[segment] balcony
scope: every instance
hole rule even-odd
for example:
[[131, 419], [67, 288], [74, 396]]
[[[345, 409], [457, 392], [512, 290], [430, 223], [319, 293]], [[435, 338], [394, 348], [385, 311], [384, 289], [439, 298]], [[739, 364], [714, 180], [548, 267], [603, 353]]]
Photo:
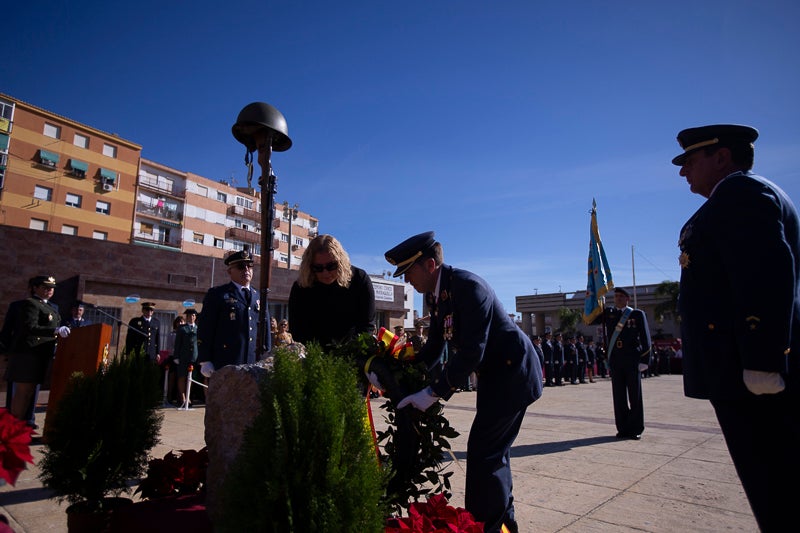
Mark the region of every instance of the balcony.
[[180, 242], [171, 242], [166, 239], [163, 235], [151, 235], [139, 233], [133, 235], [133, 240], [143, 244], [152, 245], [165, 246], [171, 248], [180, 249]]
[[163, 206], [153, 205], [143, 202], [137, 201], [136, 206], [136, 213], [139, 214], [152, 217], [161, 220], [172, 221], [176, 221], [179, 225], [183, 217], [182, 213], [176, 210], [170, 209]]
[[238, 240], [244, 242], [252, 243], [256, 243], [260, 242], [261, 238], [261, 233], [244, 229], [242, 228], [231, 227], [226, 230], [226, 237]]
[[240, 217], [244, 219], [255, 221], [261, 221], [261, 213], [257, 211], [240, 206], [236, 205], [232, 205], [228, 207], [227, 214], [230, 216], [235, 216]]
[[163, 194], [176, 198], [185, 198], [185, 191], [176, 188], [174, 183], [161, 181], [145, 176], [138, 176], [138, 182], [139, 186], [145, 189]]

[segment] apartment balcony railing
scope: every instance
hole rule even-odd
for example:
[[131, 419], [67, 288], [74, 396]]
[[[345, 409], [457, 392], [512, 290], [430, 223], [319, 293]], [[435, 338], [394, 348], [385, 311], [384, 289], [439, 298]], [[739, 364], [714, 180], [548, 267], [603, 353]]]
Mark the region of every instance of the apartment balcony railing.
[[163, 194], [178, 198], [185, 198], [185, 191], [176, 188], [173, 183], [159, 183], [156, 179], [151, 179], [145, 176], [139, 176], [138, 181], [140, 187]]
[[246, 219], [254, 221], [261, 221], [261, 213], [255, 210], [250, 209], [237, 205], [232, 205], [228, 207], [227, 214], [230, 216], [237, 216]]
[[183, 215], [181, 212], [171, 209], [166, 208], [163, 206], [151, 205], [143, 202], [137, 201], [136, 206], [136, 213], [146, 215], [156, 218], [163, 219], [170, 221], [176, 221], [180, 223], [183, 219]]
[[171, 242], [165, 239], [164, 236], [157, 235], [139, 234], [134, 234], [134, 240], [144, 242], [166, 246], [174, 248], [180, 248], [180, 242]]
[[231, 227], [226, 230], [226, 237], [250, 243], [256, 243], [260, 242], [261, 238], [261, 234], [257, 232], [235, 227]]

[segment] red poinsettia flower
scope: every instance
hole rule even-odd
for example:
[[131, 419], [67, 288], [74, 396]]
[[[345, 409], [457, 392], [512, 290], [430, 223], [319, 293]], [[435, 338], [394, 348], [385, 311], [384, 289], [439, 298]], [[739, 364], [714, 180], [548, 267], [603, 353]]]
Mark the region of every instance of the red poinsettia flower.
[[455, 508], [449, 505], [444, 494], [440, 493], [432, 496], [425, 502], [414, 502], [409, 506], [408, 517], [390, 519], [389, 523], [385, 529], [385, 533], [483, 533], [483, 523], [475, 520], [471, 513], [462, 508]]
[[21, 471], [26, 468], [25, 463], [33, 463], [33, 457], [30, 452], [31, 436], [33, 429], [24, 422], [16, 418], [4, 408], [0, 408], [0, 478], [5, 479], [9, 484], [14, 485]]

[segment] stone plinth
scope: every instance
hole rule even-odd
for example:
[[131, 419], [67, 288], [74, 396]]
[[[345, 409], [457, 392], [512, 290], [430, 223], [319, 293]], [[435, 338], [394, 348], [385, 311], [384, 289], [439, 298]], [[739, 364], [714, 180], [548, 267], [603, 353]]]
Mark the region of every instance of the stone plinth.
[[261, 363], [253, 365], [227, 366], [218, 370], [211, 376], [207, 393], [205, 413], [205, 441], [208, 448], [209, 462], [207, 473], [206, 498], [206, 506], [211, 519], [215, 520], [216, 502], [229, 469], [239, 452], [243, 439], [244, 430], [250, 426], [261, 408], [260, 387], [267, 375], [268, 368]]

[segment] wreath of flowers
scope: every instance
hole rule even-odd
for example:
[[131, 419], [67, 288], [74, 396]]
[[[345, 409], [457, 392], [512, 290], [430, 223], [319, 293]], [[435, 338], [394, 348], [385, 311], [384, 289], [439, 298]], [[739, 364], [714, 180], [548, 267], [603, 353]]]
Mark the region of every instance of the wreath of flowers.
[[[420, 498], [440, 494], [445, 498], [451, 497], [451, 477], [454, 472], [444, 472], [442, 464], [444, 458], [452, 455], [449, 439], [456, 438], [459, 434], [443, 414], [443, 405], [437, 401], [423, 413], [412, 406], [405, 407], [399, 414], [395, 405], [406, 396], [420, 390], [429, 384], [428, 372], [424, 362], [417, 360], [411, 343], [397, 346], [397, 336], [381, 327], [377, 337], [365, 332], [349, 342], [334, 349], [334, 354], [353, 358], [362, 376], [368, 373], [375, 373], [384, 389], [384, 396], [390, 399], [379, 406], [385, 413], [386, 429], [377, 433], [377, 443], [383, 445], [383, 453], [379, 452], [382, 462], [391, 471], [386, 496], [387, 503], [398, 512], [409, 507], [411, 501], [417, 502]], [[403, 455], [402, 461], [398, 459], [398, 455]], [[409, 450], [409, 445], [416, 449]]]

